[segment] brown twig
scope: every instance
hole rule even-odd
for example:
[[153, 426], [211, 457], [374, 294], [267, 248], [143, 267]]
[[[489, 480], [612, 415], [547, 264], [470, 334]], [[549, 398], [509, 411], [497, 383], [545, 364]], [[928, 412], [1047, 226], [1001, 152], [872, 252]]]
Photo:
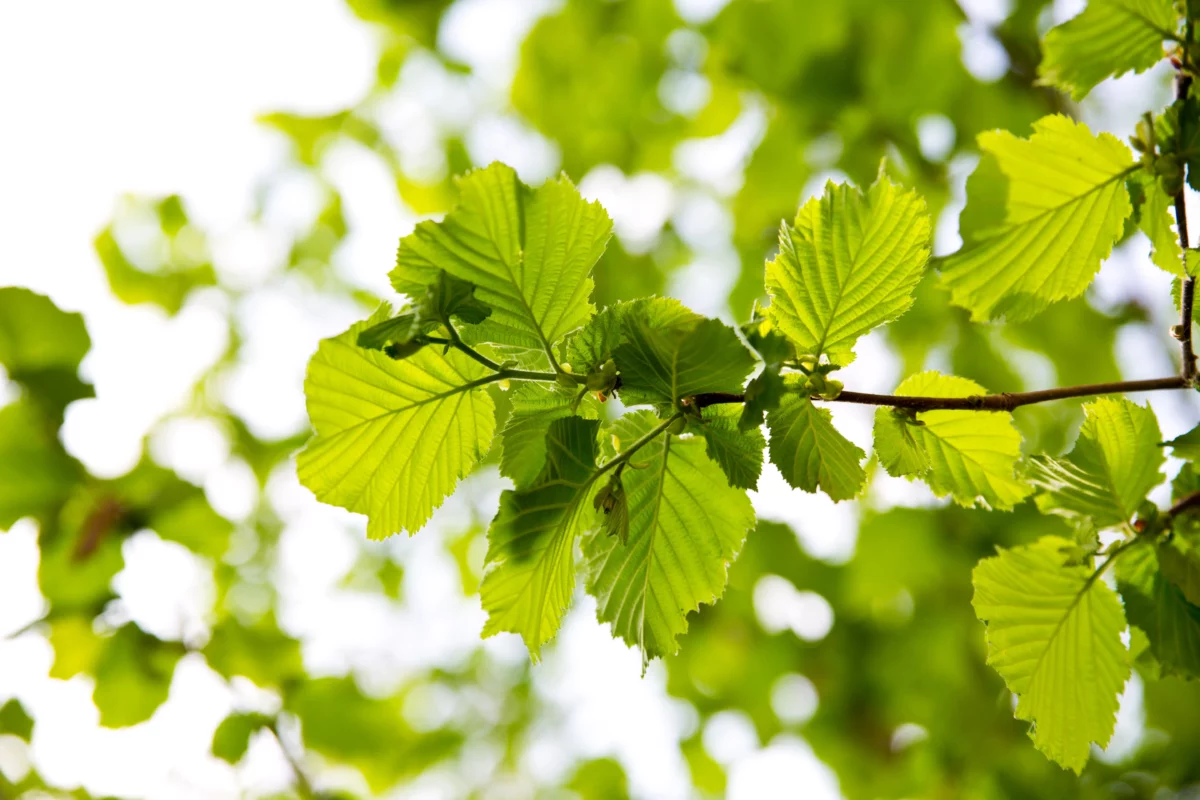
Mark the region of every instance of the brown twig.
[[[830, 402], [843, 402], [909, 409], [917, 411], [943, 410], [1010, 411], [1018, 407], [1067, 398], [1135, 392], [1183, 389], [1190, 384], [1182, 375], [1155, 379], [1089, 384], [1026, 392], [979, 395], [964, 397], [945, 397], [886, 395], [845, 391], [831, 401], [816, 396], [812, 399]], [[708, 393], [695, 396], [694, 403], [699, 408], [726, 403], [739, 403], [744, 401], [744, 395], [724, 393]]]

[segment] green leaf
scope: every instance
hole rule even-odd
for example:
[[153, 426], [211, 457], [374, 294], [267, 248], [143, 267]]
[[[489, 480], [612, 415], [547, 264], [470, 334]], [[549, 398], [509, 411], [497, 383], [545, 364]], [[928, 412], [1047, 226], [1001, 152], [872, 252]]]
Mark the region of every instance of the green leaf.
[[34, 725], [34, 721], [28, 714], [19, 700], [12, 698], [0, 707], [0, 735], [13, 735], [28, 743], [31, 739]]
[[23, 288], [0, 287], [0, 362], [10, 379], [23, 385], [26, 395], [59, 423], [65, 406], [73, 401], [94, 396], [92, 387], [77, 377], [78, 364], [90, 348], [90, 340], [81, 314], [60, 311], [50, 299]]
[[[701, 603], [713, 603], [724, 592], [728, 564], [734, 560], [755, 520], [746, 492], [728, 486], [718, 466], [709, 459], [700, 438], [662, 434], [637, 452], [638, 469], [625, 469], [620, 475], [628, 500], [629, 530], [627, 543], [614, 536], [595, 534], [584, 544], [588, 565], [588, 591], [598, 599], [598, 619], [612, 624], [614, 635], [642, 650], [644, 667], [652, 657], [674, 654], [678, 650], [677, 637], [687, 631], [687, 614], [698, 609]], [[651, 411], [630, 412], [612, 425], [611, 432], [624, 442], [632, 442], [649, 433], [660, 422]]]
[[896, 477], [925, 474], [931, 467], [930, 458], [917, 431], [920, 424], [915, 416], [899, 409], [881, 407], [876, 410], [874, 426], [874, 448], [880, 463], [889, 474]]
[[435, 282], [425, 287], [417, 303], [411, 305], [395, 318], [387, 319], [359, 332], [357, 345], [369, 349], [383, 350], [394, 359], [405, 358], [429, 343], [422, 336], [448, 324], [452, 318], [468, 324], [480, 323], [490, 315], [491, 310], [474, 297], [475, 286], [452, 276], [443, 271], [438, 273]]
[[[109, 226], [94, 239], [94, 248], [107, 276], [110, 288], [121, 301], [127, 304], [151, 303], [160, 306], [172, 315], [178, 313], [191, 291], [197, 288], [216, 285], [218, 280], [211, 264], [206, 261], [207, 253], [188, 254], [185, 258], [167, 260], [143, 269], [127, 256], [118, 242], [113, 227]], [[163, 234], [170, 243], [175, 237], [165, 228]]]
[[261, 729], [270, 727], [273, 723], [272, 717], [259, 713], [235, 712], [226, 717], [217, 727], [212, 738], [211, 751], [214, 756], [234, 765], [240, 762], [247, 752], [251, 736]]
[[223, 618], [213, 626], [210, 638], [202, 652], [210, 668], [227, 680], [241, 675], [261, 687], [279, 687], [305, 675], [300, 643], [282, 632], [277, 625], [273, 614], [267, 614], [246, 625], [233, 617]]
[[1169, 274], [1180, 275], [1184, 272], [1183, 255], [1177, 234], [1174, 229], [1173, 200], [1159, 188], [1157, 180], [1143, 172], [1135, 173], [1128, 181], [1134, 200], [1138, 227], [1149, 239], [1152, 247], [1151, 258], [1154, 264]]
[[618, 303], [603, 309], [584, 326], [566, 340], [566, 360], [572, 367], [576, 374], [585, 375], [596, 370], [607, 360], [613, 357], [613, 353], [622, 341], [622, 321], [624, 317], [634, 305], [633, 303]]
[[770, 458], [791, 486], [815, 493], [820, 487], [834, 502], [854, 498], [863, 487], [866, 476], [861, 464], [865, 453], [835, 429], [828, 409], [815, 407], [809, 398], [795, 393], [787, 393], [782, 399], [778, 408], [767, 414], [767, 424], [770, 434]]
[[1130, 674], [1129, 655], [1120, 639], [1126, 624], [1120, 600], [1104, 582], [1092, 579], [1092, 568], [1068, 563], [1075, 546], [1070, 540], [1047, 535], [1033, 544], [1010, 549], [980, 561], [973, 572], [974, 595], [973, 604], [977, 617], [987, 624], [988, 663], [1001, 675], [1010, 691], [1017, 695], [1016, 717], [1034, 723], [1030, 734], [1037, 748], [1058, 764], [1080, 773], [1087, 760], [1091, 741], [1105, 747], [1113, 732], [1119, 696]]
[[403, 530], [416, 532], [490, 447], [495, 425], [493, 400], [480, 387], [489, 380], [487, 370], [455, 349], [444, 354], [428, 348], [403, 361], [394, 361], [379, 352], [357, 347], [357, 333], [378, 322], [379, 313], [336, 337], [324, 340], [309, 364], [305, 384], [308, 412], [317, 435], [297, 457], [298, 478], [322, 501], [368, 515], [368, 536], [378, 539]]
[[777, 408], [785, 391], [785, 383], [781, 374], [786, 362], [794, 360], [796, 356], [795, 349], [790, 340], [773, 328], [769, 320], [764, 319], [756, 307], [752, 320], [740, 328], [748, 342], [764, 363], [761, 371], [745, 386], [743, 407], [739, 427], [745, 431], [759, 428], [764, 422], [766, 413]]
[[386, 794], [388, 789], [403, 777], [421, 772], [455, 752], [462, 744], [462, 733], [441, 728], [418, 734], [405, 723], [401, 697], [372, 697], [364, 694], [352, 678], [328, 678], [304, 680], [285, 697], [285, 708], [300, 720], [303, 745], [327, 758], [353, 766], [361, 771], [374, 796]]
[[74, 371], [90, 347], [90, 339], [81, 314], [61, 311], [49, 298], [20, 287], [0, 287], [0, 362], [12, 378], [23, 372], [59, 368]]
[[183, 644], [163, 641], [143, 631], [135, 624], [129, 623], [120, 628], [103, 643], [95, 664], [95, 683], [93, 699], [100, 713], [100, 724], [105, 727], [124, 727], [147, 721], [167, 698], [175, 667], [184, 652]]
[[779, 255], [766, 266], [766, 286], [772, 301], [768, 311], [778, 329], [792, 339], [799, 354], [828, 355], [832, 362], [844, 365], [853, 359], [853, 343], [868, 331], [903, 314], [913, 303], [913, 292], [923, 273], [929, 255], [930, 223], [923, 199], [913, 191], [905, 191], [881, 176], [865, 194], [850, 186], [827, 183], [823, 194], [800, 207], [793, 226], [782, 225], [779, 236]]
[[1200, 549], [1196, 548], [1200, 538], [1194, 524], [1190, 526], [1183, 525], [1175, 526], [1180, 529], [1168, 541], [1161, 541], [1157, 549], [1159, 568], [1162, 576], [1177, 587], [1189, 603], [1200, 606]]
[[1200, 607], [1188, 601], [1181, 590], [1164, 576], [1161, 563], [1153, 547], [1137, 546], [1121, 556], [1116, 565], [1117, 580], [1130, 623], [1143, 631], [1149, 640], [1151, 652], [1165, 673], [1200, 679]]
[[[970, 507], [978, 503], [990, 508], [1007, 510], [1027, 496], [1031, 490], [1013, 474], [1020, 455], [1021, 436], [1013, 426], [1011, 413], [1005, 412], [981, 412], [966, 410], [936, 410], [917, 413], [918, 425], [908, 427], [908, 432], [928, 459], [929, 469], [911, 476], [922, 478], [939, 497], [950, 495], [959, 504]], [[897, 387], [895, 394], [912, 396], [965, 397], [986, 394], [984, 388], [970, 380], [929, 371], [910, 376]], [[891, 456], [892, 437], [897, 433], [885, 425], [882, 431], [885, 441], [881, 448]], [[911, 461], [920, 455], [903, 451], [900, 455]], [[877, 416], [876, 437], [881, 434]]]
[[1162, 481], [1161, 468], [1165, 460], [1159, 445], [1161, 437], [1153, 411], [1123, 398], [1101, 398], [1083, 406], [1085, 417], [1075, 448], [1066, 456], [1058, 459], [1040, 455], [1031, 458], [1030, 482], [1042, 490], [1035, 500], [1042, 513], [1056, 514], [1072, 519], [1088, 519], [1097, 528], [1118, 526], [1128, 523], [1151, 489]]
[[743, 413], [737, 405], [724, 404], [706, 407], [702, 413], [702, 421], [692, 421], [688, 430], [705, 438], [708, 457], [719, 465], [731, 486], [744, 489], [756, 488], [763, 464], [763, 453], [766, 443], [761, 431], [757, 427], [744, 432], [738, 425]]
[[967, 185], [968, 203], [962, 222], [963, 248], [941, 261], [940, 269], [953, 303], [970, 310], [974, 321], [1006, 317], [1011, 321], [1029, 319], [1051, 303], [1081, 295], [1122, 234], [1132, 207], [1123, 179], [1134, 168], [1130, 153], [1120, 141], [1106, 132], [1093, 137], [1085, 125], [1056, 114], [1036, 121], [1031, 139], [1021, 139], [1005, 131], [986, 131], [977, 138], [984, 157]]
[[516, 385], [509, 394], [513, 410], [502, 431], [501, 474], [512, 479], [518, 489], [527, 488], [536, 482], [543, 469], [546, 459], [546, 435], [553, 421], [578, 414], [593, 420], [599, 416], [598, 402], [589, 394], [580, 395], [580, 388], [572, 389], [556, 384], [527, 382]]
[[28, 400], [21, 400], [0, 408], [0, 529], [6, 529], [23, 516], [41, 516], [51, 511], [64, 501], [82, 472], [76, 463], [63, 450], [58, 440], [54, 425]]
[[1038, 69], [1039, 83], [1052, 86], [1069, 93], [1078, 102], [1103, 80], [1130, 72], [1144, 72], [1164, 58], [1163, 41], [1176, 37], [1177, 19], [1171, 0], [1090, 0], [1081, 14], [1049, 31], [1043, 40], [1043, 59]]
[[1200, 460], [1200, 424], [1182, 435], [1163, 443], [1164, 446], [1170, 446], [1175, 457], [1189, 461]]
[[574, 584], [574, 547], [576, 538], [596, 520], [589, 501], [595, 482], [597, 421], [569, 417], [552, 421], [546, 436], [546, 466], [537, 484], [527, 489], [503, 492], [499, 510], [489, 530], [484, 578], [480, 590], [482, 604], [489, 616], [482, 633], [486, 637], [505, 631], [521, 634], [535, 662], [540, 656], [540, 647], [554, 635], [571, 600]]
[[459, 179], [460, 205], [440, 222], [422, 222], [400, 245], [396, 267], [390, 275], [395, 289], [415, 297], [436, 280], [439, 270], [476, 286], [475, 295], [493, 314], [469, 333], [471, 341], [495, 342], [545, 350], [570, 331], [583, 325], [592, 315], [590, 273], [611, 234], [611, 222], [600, 204], [586, 202], [566, 176], [533, 190], [521, 183], [511, 168], [498, 162]]
[[649, 298], [634, 303], [623, 315], [624, 342], [613, 353], [621, 378], [619, 394], [626, 405], [653, 404], [663, 410], [675, 408], [683, 398], [709, 392], [740, 393], [746, 379], [754, 367], [754, 359], [732, 329], [717, 320], [704, 318], [692, 312], [677, 301], [666, 298]]

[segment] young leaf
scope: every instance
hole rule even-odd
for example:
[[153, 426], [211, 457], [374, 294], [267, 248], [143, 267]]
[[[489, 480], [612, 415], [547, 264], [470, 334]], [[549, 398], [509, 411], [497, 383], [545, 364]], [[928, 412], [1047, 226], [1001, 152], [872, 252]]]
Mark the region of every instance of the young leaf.
[[1197, 426], [1185, 433], [1173, 439], [1163, 443], [1166, 446], [1170, 446], [1175, 457], [1189, 461], [1200, 460], [1200, 425]]
[[1165, 460], [1159, 445], [1161, 437], [1153, 411], [1123, 398], [1102, 398], [1083, 406], [1085, 419], [1074, 449], [1066, 456], [1058, 459], [1037, 455], [1031, 459], [1030, 482], [1044, 491], [1035, 498], [1042, 513], [1055, 514], [1074, 519], [1089, 519], [1096, 528], [1119, 526], [1129, 521], [1150, 490], [1162, 481], [1161, 468]]
[[1117, 581], [1130, 623], [1144, 631], [1149, 641], [1151, 651], [1165, 673], [1200, 679], [1200, 608], [1188, 601], [1181, 590], [1160, 571], [1161, 562], [1152, 546], [1139, 546], [1122, 556], [1116, 563]]
[[1030, 734], [1036, 747], [1057, 763], [1080, 773], [1087, 760], [1091, 741], [1105, 747], [1113, 731], [1119, 695], [1130, 674], [1129, 655], [1120, 639], [1126, 623], [1119, 599], [1103, 581], [1092, 579], [1092, 568], [1068, 563], [1074, 542], [1049, 535], [1032, 544], [1010, 549], [980, 561], [973, 572], [974, 595], [973, 604], [977, 617], [987, 624], [988, 663], [1001, 675], [1010, 691], [1017, 695], [1016, 717], [1034, 723]]
[[553, 421], [578, 414], [593, 420], [599, 416], [598, 403], [591, 395], [553, 383], [544, 384], [527, 382], [515, 385], [509, 395], [512, 406], [512, 412], [502, 432], [501, 474], [512, 479], [518, 489], [527, 488], [536, 482], [543, 469], [546, 459], [546, 434]]
[[589, 497], [594, 492], [597, 421], [569, 417], [552, 421], [546, 436], [546, 466], [537, 484], [529, 489], [503, 492], [498, 512], [488, 532], [489, 545], [485, 561], [485, 574], [480, 590], [482, 604], [489, 616], [482, 633], [486, 637], [505, 631], [521, 634], [534, 660], [539, 660], [541, 645], [553, 637], [570, 602], [574, 586], [574, 546], [577, 536], [596, 520]]
[[715, 405], [704, 409], [702, 419], [691, 423], [689, 430], [705, 438], [708, 456], [720, 466], [731, 486], [744, 489], [755, 489], [763, 466], [763, 453], [766, 443], [760, 430], [755, 428], [744, 432], [739, 426], [742, 411], [735, 405]]
[[715, 319], [707, 319], [693, 313], [677, 301], [665, 298], [651, 298], [635, 302], [622, 316], [624, 341], [613, 353], [621, 378], [620, 397], [627, 405], [654, 404], [662, 408], [673, 408], [685, 397], [708, 392], [739, 393], [754, 364], [754, 359], [732, 329]]
[[[641, 449], [636, 456], [644, 468], [624, 470], [621, 477], [628, 503], [629, 534], [627, 543], [615, 536], [593, 535], [584, 545], [588, 562], [588, 591], [597, 598], [599, 621], [612, 623], [614, 634], [642, 649], [644, 668], [651, 658], [678, 652], [677, 636], [687, 631], [687, 613], [698, 609], [700, 603], [713, 603], [724, 592], [728, 564], [735, 558], [754, 523], [754, 514], [745, 492], [729, 487], [717, 466], [706, 456], [700, 439], [663, 434]], [[632, 442], [652, 430], [659, 421], [649, 410], [630, 413], [613, 424], [611, 431], [623, 441]]]
[[421, 337], [447, 324], [452, 318], [468, 324], [478, 324], [490, 315], [491, 310], [474, 297], [475, 286], [441, 271], [434, 282], [426, 287], [415, 303], [395, 318], [387, 319], [361, 331], [356, 342], [360, 347], [383, 350], [394, 359], [405, 358], [427, 344]]
[[875, 451], [880, 463], [889, 474], [895, 477], [923, 475], [931, 466], [930, 459], [922, 441], [915, 431], [920, 424], [915, 417], [893, 408], [881, 407], [876, 410], [874, 428], [874, 441]]
[[1167, 273], [1178, 276], [1184, 274], [1183, 255], [1176, 231], [1172, 227], [1175, 222], [1172, 211], [1173, 205], [1172, 199], [1158, 187], [1158, 182], [1152, 177], [1143, 172], [1134, 175], [1128, 182], [1135, 206], [1138, 227], [1149, 239], [1152, 247], [1151, 258], [1153, 263]]
[[904, 313], [913, 303], [913, 291], [922, 276], [929, 254], [930, 223], [923, 199], [913, 191], [905, 191], [881, 176], [865, 194], [850, 186], [827, 183], [823, 195], [806, 203], [797, 214], [794, 227], [782, 226], [779, 237], [779, 255], [766, 266], [766, 286], [771, 298], [770, 317], [779, 330], [791, 338], [798, 352], [819, 357], [826, 353], [832, 362], [844, 365], [853, 359], [853, 345], [860, 336]]
[[1085, 125], [1054, 114], [1034, 123], [1034, 135], [1026, 141], [1004, 131], [986, 131], [977, 138], [984, 157], [968, 184], [968, 205], [962, 220], [963, 248], [942, 260], [940, 267], [945, 285], [950, 289], [952, 302], [971, 311], [973, 320], [981, 321], [1005, 316], [1012, 321], [1028, 319], [1051, 303], [1081, 295], [1122, 234], [1132, 206], [1123, 179], [1134, 167], [1128, 148], [1107, 132], [1093, 137]]
[[1040, 83], [1053, 86], [1069, 93], [1074, 101], [1079, 101], [1102, 80], [1130, 72], [1144, 72], [1164, 58], [1163, 41], [1176, 37], [1177, 19], [1171, 0], [1090, 0], [1081, 14], [1049, 31], [1043, 40], [1043, 59], [1038, 69]]
[[865, 453], [841, 434], [832, 424], [831, 414], [827, 409], [815, 407], [809, 398], [795, 393], [787, 393], [778, 408], [767, 415], [767, 423], [770, 434], [770, 460], [777, 466], [788, 483], [807, 492], [816, 492], [820, 487], [834, 502], [853, 498], [862, 489], [866, 477], [861, 465]]
[[481, 387], [490, 380], [486, 369], [458, 351], [426, 348], [403, 361], [394, 361], [382, 353], [357, 347], [357, 334], [380, 320], [378, 314], [340, 335], [323, 341], [309, 364], [305, 384], [308, 412], [317, 435], [297, 457], [298, 478], [322, 501], [368, 515], [368, 536], [379, 539], [400, 531], [416, 532], [490, 447], [495, 425], [493, 401]]
[[[893, 472], [922, 478], [938, 496], [951, 495], [956, 502], [969, 507], [979, 503], [994, 509], [1008, 510], [1027, 496], [1030, 490], [1013, 474], [1020, 454], [1021, 437], [1013, 426], [1010, 412], [936, 410], [917, 413], [917, 425], [906, 424], [905, 430], [915, 444], [907, 451], [898, 446], [904, 443], [890, 418], [876, 415], [876, 449], [893, 461], [901, 458], [907, 468], [927, 460], [929, 465], [925, 471]], [[942, 397], [965, 397], [985, 394], [983, 387], [967, 379], [924, 371], [910, 377], [897, 387], [895, 394]]]
[[565, 353], [567, 363], [571, 364], [574, 372], [580, 375], [585, 375], [597, 369], [607, 360], [613, 357], [613, 353], [622, 341], [622, 319], [629, 309], [633, 307], [634, 303], [618, 303], [603, 309], [585, 325], [567, 339]]
[[582, 325], [592, 316], [590, 273], [611, 234], [611, 222], [601, 205], [585, 201], [565, 176], [533, 190], [521, 183], [511, 167], [496, 163], [459, 179], [460, 205], [440, 222], [425, 221], [401, 241], [396, 267], [391, 273], [392, 284], [399, 292], [415, 296], [434, 283], [440, 270], [476, 286], [475, 297], [493, 313], [473, 330], [462, 332], [472, 341], [486, 341], [546, 350], [566, 333]]

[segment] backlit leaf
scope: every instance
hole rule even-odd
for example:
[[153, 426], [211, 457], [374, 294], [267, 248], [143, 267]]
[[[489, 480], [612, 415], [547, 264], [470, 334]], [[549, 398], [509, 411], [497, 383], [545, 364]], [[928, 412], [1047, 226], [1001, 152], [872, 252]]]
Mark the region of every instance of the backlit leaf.
[[1085, 125], [1055, 114], [1035, 122], [1032, 138], [1023, 140], [1006, 131], [986, 131], [977, 138], [984, 157], [967, 186], [968, 204], [962, 218], [963, 248], [941, 260], [940, 270], [953, 302], [971, 311], [972, 319], [980, 321], [1002, 317], [1015, 321], [1030, 318], [1053, 302], [1075, 297], [1084, 291], [1121, 236], [1132, 206], [1123, 179], [1134, 168], [1130, 152], [1119, 140], [1106, 132], [1094, 137]]
[[1119, 696], [1130, 674], [1129, 655], [1120, 639], [1126, 624], [1122, 606], [1114, 591], [1101, 580], [1091, 580], [1092, 568], [1067, 563], [1075, 543], [1049, 535], [1032, 544], [1007, 550], [979, 562], [973, 574], [975, 614], [987, 624], [988, 663], [1003, 677], [1007, 686], [1017, 696], [1016, 717], [1034, 723], [1030, 734], [1036, 746], [1056, 763], [1080, 773], [1087, 760], [1091, 741], [1105, 747], [1113, 732]]
[[321, 501], [368, 515], [368, 536], [379, 539], [400, 531], [419, 531], [434, 510], [490, 447], [495, 427], [493, 402], [481, 386], [487, 379], [486, 369], [455, 349], [445, 353], [429, 347], [403, 361], [394, 361], [382, 353], [357, 347], [357, 333], [378, 321], [378, 314], [338, 336], [324, 340], [310, 362], [305, 383], [308, 412], [317, 435], [297, 457], [298, 477]]

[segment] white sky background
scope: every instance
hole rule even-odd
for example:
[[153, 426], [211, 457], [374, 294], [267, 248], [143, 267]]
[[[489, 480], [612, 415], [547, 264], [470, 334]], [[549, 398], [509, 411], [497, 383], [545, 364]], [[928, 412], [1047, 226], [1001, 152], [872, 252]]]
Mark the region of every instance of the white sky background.
[[[131, 466], [157, 419], [178, 406], [195, 377], [224, 347], [219, 299], [203, 292], [173, 320], [154, 308], [123, 306], [110, 295], [90, 243], [122, 194], [182, 194], [197, 223], [211, 232], [221, 276], [253, 283], [282, 257], [279, 232], [244, 227], [256, 183], [287, 156], [282, 140], [254, 123], [255, 114], [278, 109], [321, 114], [354, 104], [372, 84], [377, 50], [372, 34], [337, 0], [184, 3], [153, 0], [34, 3], [0, 0], [0, 285], [26, 285], [85, 315], [94, 346], [83, 366], [99, 397], [72, 406], [63, 434], [66, 446], [98, 474], [119, 475]], [[0, 700], [16, 693], [38, 717], [33, 757], [49, 779], [101, 791], [148, 797], [233, 797], [286, 783], [287, 769], [270, 745], [256, 746], [240, 772], [205, 756], [213, 729], [236, 699], [199, 660], [181, 662], [170, 700], [149, 723], [123, 732], [98, 729], [87, 680], [49, 681], [50, 649], [38, 634], [0, 645]], [[283, 624], [306, 639], [306, 658], [316, 669], [337, 674], [352, 665], [379, 680], [471, 650], [483, 621], [477, 598], [462, 598], [430, 538], [462, 517], [466, 500], [451, 501], [424, 536], [394, 544], [406, 559], [409, 603], [400, 612], [335, 589], [363, 527], [282, 476], [272, 484], [271, 499], [289, 522], [280, 579], [288, 608]], [[673, 742], [696, 724], [693, 711], [666, 698], [660, 664], [641, 680], [638, 657], [597, 624], [586, 600], [576, 608], [537, 676], [539, 690], [563, 709], [563, 725], [545, 731], [527, 765], [534, 774], [559, 774], [575, 755], [619, 754], [638, 793], [658, 798], [686, 796], [686, 769]], [[752, 111], [723, 140], [681, 148], [678, 168], [712, 190], [677, 194], [663, 179], [603, 169], [575, 179], [610, 208], [623, 238], [652, 236], [665, 219], [717, 240], [671, 289], [703, 312], [712, 295], [688, 288], [728, 280], [727, 216], [713, 198], [737, 187], [740, 152], [754, 142], [761, 122]], [[342, 330], [357, 311], [287, 287], [257, 296], [244, 310], [250, 359], [229, 390], [228, 401], [263, 434], [286, 435], [304, 423], [299, 379], [318, 338]], [[351, 148], [333, 154], [327, 173], [343, 192], [354, 233], [338, 257], [338, 269], [366, 286], [382, 286], [397, 240], [415, 221], [396, 201], [378, 163]], [[209, 589], [187, 554], [149, 534], [131, 540], [118, 589], [135, 620], [163, 636], [203, 622]], [[784, 736], [762, 748], [744, 716], [726, 713], [709, 724], [704, 740], [731, 769], [731, 797], [770, 797], [769, 790], [807, 786], [811, 797], [836, 796], [836, 781], [798, 737]], [[235, 520], [248, 511], [247, 478], [217, 431], [179, 423], [154, 439], [155, 454], [207, 489], [215, 508]], [[467, 0], [451, 16], [442, 41], [457, 56], [506, 75], [532, 6], [519, 0]], [[856, 508], [790, 490], [771, 467], [754, 502], [762, 517], [790, 521], [813, 554], [837, 559], [852, 553]], [[475, 160], [504, 158], [529, 178], [554, 172], [557, 154], [497, 108], [485, 108], [467, 136]], [[33, 529], [21, 525], [0, 538], [0, 632], [15, 629], [39, 614]], [[1166, 277], [1130, 251], [1111, 260], [1098, 281], [1103, 300], [1141, 297], [1164, 324], [1172, 314]], [[1116, 81], [1098, 92], [1123, 108], [1120, 116], [1087, 115], [1093, 126], [1130, 128], [1138, 113], [1164, 100], [1161, 75]], [[866, 338], [845, 380], [866, 391], [890, 391], [901, 376], [880, 338]], [[808, 636], [813, 628], [812, 597], [769, 583], [762, 594], [763, 615]], [[1122, 334], [1119, 357], [1130, 378], [1169, 372], [1160, 338], [1144, 329]], [[422, 105], [446, 97], [433, 74], [387, 110], [419, 137]], [[1195, 404], [1174, 395], [1153, 397], [1166, 436], [1176, 435], [1194, 424]], [[963, 31], [981, 75], [989, 71], [986, 29], [994, 3], [967, 4], [976, 23]], [[282, 230], [313, 213], [300, 181], [267, 217]], [[932, 502], [929, 495], [883, 475], [873, 497], [878, 504]], [[835, 413], [849, 436], [869, 451], [870, 409], [838, 408]], [[501, 483], [484, 474], [462, 492], [492, 505]], [[499, 659], [525, 658], [514, 636], [486, 644]], [[451, 779], [418, 787], [406, 796], [433, 797], [453, 795]], [[702, 19], [721, 3], [687, 2], [691, 18]], [[438, 113], [454, 117], [463, 111], [448, 100]], [[11, 766], [12, 754], [0, 747], [0, 769]]]

